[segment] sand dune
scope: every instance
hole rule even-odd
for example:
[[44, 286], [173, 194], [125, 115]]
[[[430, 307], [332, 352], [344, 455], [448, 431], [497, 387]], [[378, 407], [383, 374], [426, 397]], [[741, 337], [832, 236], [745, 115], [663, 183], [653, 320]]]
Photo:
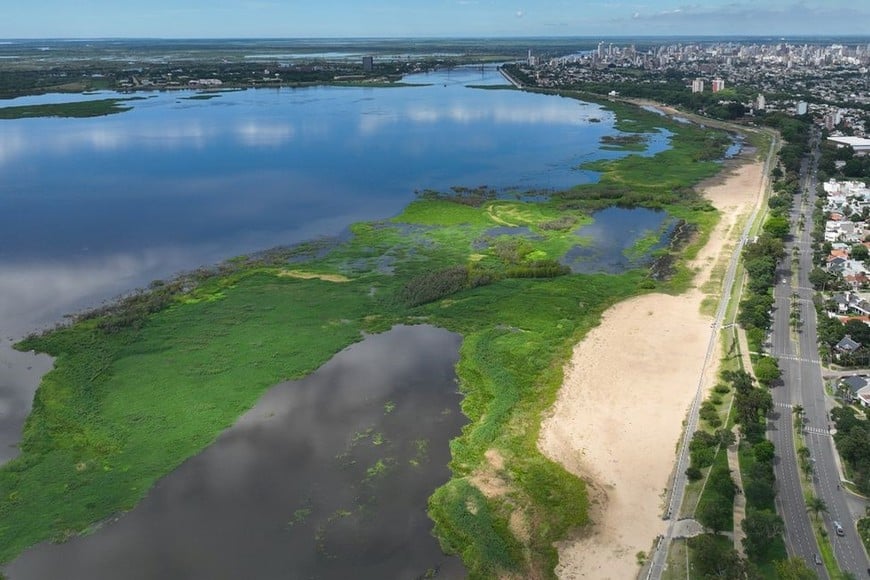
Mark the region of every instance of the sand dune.
[[[543, 453], [590, 483], [592, 525], [580, 535], [559, 544], [560, 563], [556, 571], [560, 578], [626, 579], [638, 573], [637, 552], [649, 552], [657, 535], [664, 533], [667, 524], [661, 519], [664, 494], [672, 472], [683, 421], [699, 383], [713, 319], [699, 311], [705, 295], [700, 289], [709, 279], [715, 264], [726, 264], [742, 228], [741, 219], [749, 215], [758, 198], [762, 182], [763, 163], [750, 161], [734, 166], [702, 187], [704, 194], [720, 211], [723, 217], [692, 266], [696, 269], [695, 288], [680, 296], [646, 295], [617, 304], [606, 312], [601, 323], [575, 347], [558, 399], [542, 426], [539, 447]], [[717, 369], [708, 367], [702, 380], [710, 387]]]

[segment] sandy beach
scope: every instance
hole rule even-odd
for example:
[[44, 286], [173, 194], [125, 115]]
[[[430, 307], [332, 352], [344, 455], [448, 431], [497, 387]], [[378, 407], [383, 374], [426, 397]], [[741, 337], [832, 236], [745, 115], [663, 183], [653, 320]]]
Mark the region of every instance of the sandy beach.
[[750, 160], [726, 168], [720, 175], [699, 187], [723, 216], [692, 265], [696, 273], [694, 288], [681, 296], [647, 295], [620, 303], [606, 311], [601, 323], [576, 346], [557, 400], [543, 424], [539, 444], [540, 451], [589, 483], [591, 525], [578, 536], [560, 543], [557, 574], [560, 578], [633, 579], [639, 570], [637, 552], [649, 553], [656, 537], [665, 532], [666, 522], [661, 519], [666, 487], [673, 470], [676, 448], [686, 414], [701, 379], [710, 389], [717, 373], [714, 365], [701, 374], [711, 330], [712, 317], [701, 313], [701, 303], [707, 295], [701, 291], [717, 264], [725, 266], [742, 231], [742, 219], [749, 215], [757, 201], [762, 183], [763, 162]]

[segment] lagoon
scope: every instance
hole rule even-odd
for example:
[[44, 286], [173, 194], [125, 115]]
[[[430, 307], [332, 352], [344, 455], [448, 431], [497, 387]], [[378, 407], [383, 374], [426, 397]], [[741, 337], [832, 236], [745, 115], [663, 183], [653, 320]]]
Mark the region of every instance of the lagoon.
[[[64, 314], [173, 273], [261, 249], [341, 233], [350, 223], [394, 215], [415, 197], [416, 190], [487, 185], [510, 197], [511, 191], [550, 190], [596, 181], [596, 173], [577, 168], [585, 162], [627, 156], [627, 151], [601, 150], [601, 136], [618, 135], [612, 114], [599, 106], [553, 96], [467, 87], [503, 83], [495, 69], [470, 68], [408, 77], [406, 82], [426, 85], [397, 88], [329, 87], [219, 92], [210, 100], [191, 100], [192, 91], [148, 94], [127, 113], [94, 119], [30, 119], [4, 122], [0, 140], [0, 321], [7, 339], [0, 348], [0, 363], [13, 371], [0, 376], [0, 463], [11, 458], [40, 375], [51, 365], [48, 358], [10, 351], [9, 342], [38, 327], [55, 323]], [[160, 518], [179, 510], [178, 494], [163, 495], [183, 470], [165, 478], [134, 513], [96, 533], [94, 547], [134, 538], [140, 526], [156, 530], [197, 521], [224, 502], [214, 498], [181, 514], [174, 524]], [[12, 566], [16, 574], [53, 562], [35, 556], [90, 545], [85, 537], [58, 548], [40, 547]], [[184, 465], [211, 464], [191, 480], [204, 481], [225, 466], [219, 444]], [[446, 443], [459, 428], [444, 426], [425, 439], [446, 452], [433, 466], [447, 464]], [[427, 479], [416, 487], [414, 503], [425, 517], [425, 499], [447, 475]], [[238, 461], [269, 462], [250, 451], [257, 439], [250, 430], [242, 439]], [[281, 504], [283, 527], [313, 507]], [[346, 507], [337, 505], [317, 516], [350, 522]], [[659, 131], [648, 140], [650, 153], [667, 147], [668, 134]], [[121, 552], [119, 558], [150, 559], [153, 552]], [[412, 565], [442, 565], [426, 554]], [[187, 575], [186, 567], [160, 572], [167, 577]], [[408, 442], [402, 433], [388, 440]], [[206, 518], [211, 530], [224, 529]], [[220, 440], [240, 436], [236, 429]], [[208, 570], [209, 556], [200, 561]]]
[[[415, 196], [415, 190], [484, 185], [502, 189], [555, 189], [596, 181], [597, 173], [577, 168], [584, 162], [621, 157], [629, 152], [601, 150], [600, 138], [617, 134], [613, 114], [598, 105], [553, 96], [467, 87], [505, 84], [495, 67], [469, 67], [408, 76], [408, 87], [321, 87], [217, 92], [217, 98], [190, 101], [193, 91], [139, 93], [131, 111], [106, 117], [82, 119], [41, 118], [3, 121], [0, 136], [0, 314], [0, 365], [11, 370], [0, 377], [0, 464], [11, 458], [39, 378], [50, 366], [48, 358], [11, 351], [10, 342], [38, 328], [53, 325], [67, 314], [176, 273], [245, 253], [340, 232], [353, 222], [396, 215]], [[3, 106], [129, 95], [103, 92], [82, 97], [48, 95], [4, 101]], [[667, 146], [658, 133], [650, 141], [650, 149], [661, 150]]]

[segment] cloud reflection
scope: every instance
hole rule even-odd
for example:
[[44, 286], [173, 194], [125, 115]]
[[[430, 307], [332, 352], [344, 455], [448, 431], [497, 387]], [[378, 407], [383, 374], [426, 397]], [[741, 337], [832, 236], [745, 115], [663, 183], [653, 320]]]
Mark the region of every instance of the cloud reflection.
[[284, 144], [292, 140], [296, 133], [295, 128], [289, 124], [278, 124], [253, 121], [249, 121], [236, 127], [235, 131], [241, 144], [250, 147], [276, 147]]
[[593, 117], [603, 121], [611, 118], [612, 114], [595, 105], [585, 105], [573, 102], [567, 105], [555, 100], [551, 103], [520, 106], [516, 104], [488, 106], [484, 104], [477, 105], [464, 102], [425, 104], [417, 104], [395, 114], [367, 114], [360, 118], [359, 129], [362, 134], [369, 135], [375, 133], [387, 126], [406, 122], [420, 124], [435, 124], [447, 122], [464, 125], [485, 122], [493, 122], [499, 124], [560, 125], [581, 126], [590, 124]]
[[[84, 149], [99, 152], [111, 152], [126, 149], [202, 149], [221, 134], [219, 130], [198, 120], [190, 120], [179, 123], [158, 123], [139, 121], [110, 122], [105, 120], [101, 123], [78, 126], [67, 126], [58, 131], [30, 131], [23, 125], [7, 127], [0, 135], [0, 167], [26, 155], [39, 154], [64, 155]], [[249, 136], [257, 136], [257, 128], [242, 127], [238, 134]], [[254, 145], [258, 143], [240, 139], [241, 144]], [[274, 137], [276, 128], [268, 128]]]

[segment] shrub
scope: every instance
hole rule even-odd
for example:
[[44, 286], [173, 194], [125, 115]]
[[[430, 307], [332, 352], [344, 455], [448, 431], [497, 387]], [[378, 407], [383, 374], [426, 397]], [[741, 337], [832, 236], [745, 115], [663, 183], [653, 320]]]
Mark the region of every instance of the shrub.
[[468, 287], [469, 279], [467, 268], [463, 266], [454, 266], [433, 272], [420, 275], [413, 278], [403, 287], [400, 294], [402, 301], [411, 306], [416, 306], [434, 301], [464, 289]]
[[564, 216], [559, 218], [539, 224], [540, 229], [545, 230], [562, 231], [570, 229], [575, 225], [577, 220], [571, 216]]

